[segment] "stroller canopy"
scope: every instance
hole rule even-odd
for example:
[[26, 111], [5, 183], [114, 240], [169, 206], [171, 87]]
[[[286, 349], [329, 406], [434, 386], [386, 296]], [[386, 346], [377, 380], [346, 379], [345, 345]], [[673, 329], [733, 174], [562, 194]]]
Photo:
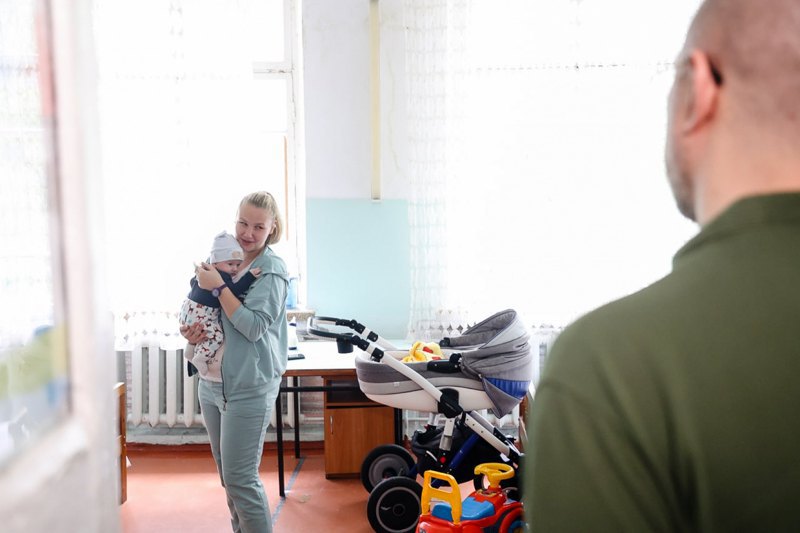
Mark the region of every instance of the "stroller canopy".
[[492, 410], [496, 416], [502, 416], [508, 413], [518, 404], [528, 391], [533, 375], [533, 364], [528, 331], [514, 310], [508, 309], [497, 313], [467, 329], [460, 336], [443, 338], [440, 345], [461, 352], [462, 373], [482, 381], [486, 393], [494, 406]]

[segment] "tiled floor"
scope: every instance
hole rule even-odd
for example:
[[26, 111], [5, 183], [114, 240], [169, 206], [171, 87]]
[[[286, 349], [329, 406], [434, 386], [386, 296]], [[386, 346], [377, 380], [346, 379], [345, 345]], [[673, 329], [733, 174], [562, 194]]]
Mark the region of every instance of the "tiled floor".
[[[229, 517], [224, 493], [210, 451], [196, 446], [190, 451], [180, 451], [178, 447], [131, 450], [129, 454], [131, 465], [128, 469], [128, 499], [120, 508], [124, 533], [170, 533], [174, 532], [215, 533], [230, 531]], [[267, 452], [262, 459], [260, 472], [268, 497], [275, 532], [336, 532], [367, 533], [372, 531], [366, 516], [367, 493], [358, 479], [327, 480], [324, 475], [324, 458], [321, 450], [304, 451], [304, 457], [298, 460], [290, 452], [285, 455], [287, 498], [281, 499], [278, 494], [277, 463], [275, 452]]]

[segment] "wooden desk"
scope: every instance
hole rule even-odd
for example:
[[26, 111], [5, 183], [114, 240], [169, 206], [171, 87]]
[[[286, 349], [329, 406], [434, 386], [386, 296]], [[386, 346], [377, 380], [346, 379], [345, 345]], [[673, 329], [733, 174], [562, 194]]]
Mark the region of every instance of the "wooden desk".
[[[323, 391], [326, 395], [326, 419], [325, 423], [326, 473], [332, 456], [344, 452], [336, 447], [347, 446], [339, 441], [340, 431], [335, 442], [330, 439], [328, 433], [333, 430], [333, 424], [328, 422], [329, 415], [328, 410], [333, 402], [329, 402], [329, 393], [353, 395], [360, 395], [354, 363], [358, 348], [348, 354], [339, 354], [334, 341], [308, 341], [300, 343], [296, 351], [304, 354], [306, 359], [290, 360], [284, 375], [287, 379], [287, 385], [281, 387], [280, 391], [294, 394], [297, 406], [297, 395], [302, 392]], [[282, 411], [282, 401], [279, 393], [276, 403], [277, 425], [276, 429], [278, 461], [279, 493], [281, 497], [285, 497], [284, 478]], [[398, 409], [384, 408], [393, 412], [393, 430], [395, 443], [402, 441], [402, 411]], [[365, 397], [356, 402], [348, 401], [341, 404], [341, 408], [350, 410], [367, 407], [381, 407]], [[323, 378], [323, 386], [298, 386], [296, 381], [292, 386], [292, 381], [304, 376], [318, 376]], [[295, 457], [300, 458], [299, 431], [299, 413], [295, 409], [294, 418]], [[351, 442], [346, 453], [358, 454], [360, 449]], [[361, 441], [363, 436], [353, 435], [353, 441]], [[334, 471], [333, 475], [339, 475], [339, 471]], [[363, 453], [364, 457], [370, 450], [367, 450]]]

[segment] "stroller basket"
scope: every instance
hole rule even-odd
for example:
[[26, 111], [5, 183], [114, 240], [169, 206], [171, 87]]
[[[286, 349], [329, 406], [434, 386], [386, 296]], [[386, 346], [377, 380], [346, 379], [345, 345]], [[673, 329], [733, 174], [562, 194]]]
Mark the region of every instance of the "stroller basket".
[[[466, 445], [470, 447], [468, 453], [463, 454], [462, 459], [456, 467], [451, 467], [448, 471], [460, 484], [475, 478], [474, 467], [483, 463], [500, 463], [505, 461], [499, 451], [484, 440], [480, 439], [468, 428], [462, 425], [456, 425], [452, 439], [452, 450], [462, 450]], [[442, 436], [445, 429], [441, 426], [427, 426], [426, 428], [415, 431], [411, 440], [411, 448], [417, 460], [417, 473], [421, 475], [429, 469], [441, 470], [443, 465], [439, 462]]]

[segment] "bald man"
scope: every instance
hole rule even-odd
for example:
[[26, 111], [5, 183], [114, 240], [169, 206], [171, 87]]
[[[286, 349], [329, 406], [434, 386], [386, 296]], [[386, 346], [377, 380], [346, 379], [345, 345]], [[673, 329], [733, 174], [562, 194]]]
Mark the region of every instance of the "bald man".
[[707, 0], [696, 14], [676, 63], [676, 75], [670, 96], [666, 156], [667, 172], [680, 212], [700, 224], [700, 233], [675, 254], [672, 273], [645, 289], [587, 314], [566, 329], [556, 342], [528, 417], [530, 439], [524, 480], [526, 512], [533, 531], [632, 531], [800, 531], [800, 0]]

